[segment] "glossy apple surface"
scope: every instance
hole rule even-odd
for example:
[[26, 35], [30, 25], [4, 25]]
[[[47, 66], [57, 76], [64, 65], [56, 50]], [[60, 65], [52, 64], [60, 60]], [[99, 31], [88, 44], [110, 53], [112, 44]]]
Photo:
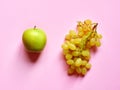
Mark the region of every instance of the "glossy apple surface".
[[38, 28], [34, 27], [35, 28], [31, 28], [24, 31], [22, 36], [22, 40], [25, 47], [28, 51], [33, 52], [39, 52], [43, 50], [46, 44], [47, 39], [46, 35], [44, 31]]

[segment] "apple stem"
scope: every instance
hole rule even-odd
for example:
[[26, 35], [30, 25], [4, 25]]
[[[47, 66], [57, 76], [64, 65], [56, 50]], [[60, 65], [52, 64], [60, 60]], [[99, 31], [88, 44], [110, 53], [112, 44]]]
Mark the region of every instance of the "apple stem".
[[34, 29], [36, 29], [36, 26], [34, 26]]

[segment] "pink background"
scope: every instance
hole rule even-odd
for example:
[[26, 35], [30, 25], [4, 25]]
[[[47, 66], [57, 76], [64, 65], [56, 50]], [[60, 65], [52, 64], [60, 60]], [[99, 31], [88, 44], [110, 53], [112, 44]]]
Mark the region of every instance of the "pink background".
[[[0, 0], [0, 90], [120, 90], [120, 38], [119, 40], [120, 32], [120, 0]], [[103, 36], [102, 42], [102, 46], [98, 50], [96, 54], [92, 55], [91, 61], [92, 67], [85, 77], [68, 76], [66, 71], [67, 69], [63, 57], [61, 53], [61, 44], [63, 43], [64, 35], [68, 33], [69, 29], [74, 29], [76, 26], [76, 21], [83, 20], [88, 18], [99, 23], [98, 30]], [[21, 37], [24, 30], [33, 26], [36, 25], [41, 28], [45, 30], [48, 38], [47, 44], [44, 50], [41, 55], [37, 58], [36, 62], [30, 61], [36, 58], [36, 57], [25, 52], [21, 41]]]

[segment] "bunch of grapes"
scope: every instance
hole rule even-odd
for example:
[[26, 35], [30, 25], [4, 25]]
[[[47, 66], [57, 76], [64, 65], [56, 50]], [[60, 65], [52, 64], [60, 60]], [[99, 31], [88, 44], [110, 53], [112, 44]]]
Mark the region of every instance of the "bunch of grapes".
[[78, 73], [77, 74], [85, 75], [90, 68], [91, 68], [91, 64], [89, 63], [90, 57], [90, 49], [92, 49], [92, 47], [97, 47], [101, 46], [101, 44], [100, 40], [102, 37], [102, 35], [97, 33], [97, 27], [98, 23], [92, 23], [92, 21], [88, 19], [83, 22], [79, 22], [78, 21], [76, 30], [70, 30], [68, 34], [65, 36], [65, 40], [63, 44], [62, 45], [63, 53], [65, 57], [67, 65], [69, 65], [68, 72], [68, 74]]

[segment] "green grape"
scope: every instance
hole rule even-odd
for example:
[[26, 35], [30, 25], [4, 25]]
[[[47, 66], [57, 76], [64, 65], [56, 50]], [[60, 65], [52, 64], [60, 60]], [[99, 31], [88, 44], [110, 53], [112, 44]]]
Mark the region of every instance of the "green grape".
[[71, 39], [70, 42], [70, 43], [74, 44], [75, 40], [74, 42], [75, 39]]
[[76, 34], [75, 30], [70, 30], [69, 33], [71, 35], [75, 35]]
[[70, 44], [70, 41], [69, 40], [65, 40], [65, 42], [64, 43], [68, 45]]
[[98, 39], [101, 39], [102, 37], [102, 35], [101, 34], [97, 34]]
[[79, 75], [82, 71], [80, 67], [77, 67], [76, 70], [76, 71]]
[[74, 61], [76, 61], [78, 58], [79, 57], [74, 57]]
[[92, 22], [92, 21], [88, 19], [83, 22], [88, 25], [93, 23]]
[[78, 67], [82, 64], [82, 62], [81, 58], [78, 58], [75, 62], [75, 66]]
[[83, 26], [83, 22], [79, 21], [78, 20], [78, 25], [76, 26], [82, 27]]
[[81, 53], [77, 51], [73, 51], [72, 54], [74, 56], [79, 56], [80, 54]]
[[89, 61], [90, 57], [91, 56], [88, 56], [83, 58], [87, 61]]
[[64, 43], [62, 46], [62, 48], [66, 50], [67, 49], [69, 49], [68, 45]]
[[69, 65], [68, 74], [73, 74], [75, 71], [78, 75], [79, 74], [85, 75], [90, 68], [91, 68], [91, 64], [89, 62], [91, 56], [90, 55], [90, 49], [92, 49], [91, 47], [95, 46], [99, 47], [101, 44], [100, 40], [102, 37], [102, 35], [97, 33], [97, 25], [99, 24], [95, 23], [92, 23], [92, 21], [88, 19], [83, 22], [78, 22], [77, 27], [77, 31], [73, 30], [70, 30], [68, 34], [65, 37], [65, 41], [63, 45], [61, 46], [63, 50], [63, 54], [64, 54], [66, 59], [66, 63]]
[[101, 46], [101, 42], [100, 41], [96, 41], [96, 46], [99, 47]]
[[85, 67], [88, 69], [92, 68], [91, 67], [91, 64], [89, 63], [87, 63]]
[[74, 40], [74, 44], [75, 44], [79, 45], [81, 43], [81, 39], [79, 38], [75, 39]]
[[85, 60], [82, 61], [82, 66], [85, 66], [87, 63], [87, 61]]
[[77, 37], [77, 33], [73, 30], [70, 30], [69, 33], [72, 38], [76, 38]]
[[63, 49], [63, 54], [65, 55], [70, 53], [70, 51], [65, 49]]
[[91, 39], [90, 40], [90, 46], [94, 46], [96, 44], [96, 40], [97, 39], [93, 38]]
[[87, 69], [86, 68], [82, 68], [81, 72], [83, 76], [84, 75], [87, 73]]
[[73, 44], [72, 43], [68, 44], [69, 49], [71, 50], [75, 50], [76, 48], [77, 47]]
[[86, 24], [83, 25], [83, 30], [84, 32], [88, 31], [88, 28]]
[[81, 32], [83, 30], [82, 27], [78, 26], [77, 28], [78, 32]]
[[83, 56], [89, 57], [90, 55], [90, 51], [88, 50], [83, 50], [82, 53]]
[[80, 47], [77, 47], [76, 50], [78, 52], [81, 54], [81, 52], [79, 51], [81, 51]]
[[78, 31], [78, 36], [82, 37], [84, 34], [83, 30], [82, 32], [81, 30], [79, 33]]
[[65, 57], [67, 60], [71, 59], [73, 56], [70, 54], [66, 54]]
[[69, 65], [73, 65], [74, 63], [74, 62], [71, 58], [69, 61], [68, 59], [66, 63]]

